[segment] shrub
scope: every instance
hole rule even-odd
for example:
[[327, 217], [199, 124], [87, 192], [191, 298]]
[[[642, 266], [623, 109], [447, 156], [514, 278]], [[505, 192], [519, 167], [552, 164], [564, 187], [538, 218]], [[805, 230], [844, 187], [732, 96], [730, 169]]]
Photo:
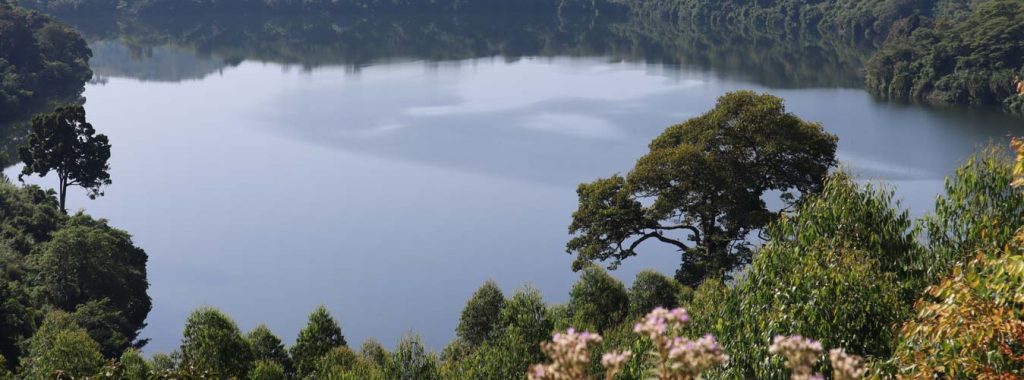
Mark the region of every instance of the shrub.
[[295, 344], [290, 350], [297, 374], [300, 378], [305, 377], [315, 370], [318, 360], [332, 349], [341, 346], [346, 346], [346, 342], [338, 322], [333, 318], [325, 307], [321, 305], [310, 314], [308, 323], [300, 332]]
[[153, 356], [150, 361], [150, 366], [153, 367], [153, 371], [157, 373], [163, 373], [171, 371], [178, 367], [181, 354], [176, 352], [172, 354], [165, 352], [158, 352], [153, 354]]
[[279, 337], [273, 334], [267, 326], [261, 324], [247, 334], [246, 338], [251, 348], [254, 361], [268, 361], [276, 363], [281, 366], [285, 373], [289, 374], [293, 373], [292, 362]]
[[200, 371], [209, 371], [221, 377], [244, 378], [249, 372], [252, 362], [252, 354], [248, 343], [242, 335], [234, 321], [220, 311], [213, 308], [206, 307], [194, 311], [187, 320], [181, 345], [182, 367], [190, 367]]
[[361, 344], [360, 353], [363, 358], [369, 362], [377, 366], [383, 366], [390, 354], [383, 346], [381, 343], [374, 339], [368, 338]]
[[385, 377], [389, 379], [404, 380], [427, 380], [438, 379], [437, 366], [437, 359], [432, 355], [427, 353], [418, 335], [409, 333], [400, 339], [394, 352], [384, 368]]
[[473, 346], [478, 346], [490, 338], [497, 324], [500, 311], [504, 304], [504, 296], [500, 288], [494, 281], [487, 281], [478, 289], [468, 301], [462, 312], [456, 331], [457, 338]]
[[254, 365], [254, 367], [249, 376], [249, 380], [283, 380], [287, 379], [283, 366], [278, 362], [270, 360], [257, 360]]
[[699, 287], [691, 304], [697, 319], [695, 326], [706, 328], [718, 336], [732, 357], [732, 363], [718, 375], [727, 378], [786, 378], [786, 371], [778, 362], [770, 360], [766, 347], [774, 336], [794, 334], [819, 337], [826, 346], [843, 347], [855, 354], [882, 357], [890, 356], [895, 346], [896, 328], [910, 313], [909, 295], [899, 277], [913, 275], [920, 250], [915, 244], [909, 218], [892, 207], [892, 192], [859, 185], [843, 174], [836, 174], [828, 180], [822, 193], [807, 199], [793, 215], [782, 218], [767, 229], [772, 240], [761, 248], [746, 276], [732, 290], [719, 286]]
[[678, 305], [680, 299], [686, 288], [673, 279], [654, 270], [645, 270], [638, 273], [628, 294], [629, 302], [629, 315], [635, 317], [641, 316], [657, 307], [674, 308]]
[[326, 378], [331, 376], [328, 374], [345, 372], [353, 368], [355, 364], [359, 359], [356, 353], [347, 347], [343, 346], [339, 346], [334, 348], [324, 355], [318, 360], [315, 378]]
[[0, 354], [0, 380], [9, 380], [13, 379], [13, 374], [7, 368], [7, 363], [5, 358]]
[[180, 365], [180, 353], [176, 352], [173, 354], [169, 354], [161, 352], [153, 354], [150, 364], [155, 373], [164, 373], [172, 371]]
[[1013, 175], [1013, 163], [1007, 150], [990, 145], [971, 157], [955, 171], [955, 175], [945, 180], [945, 194], [936, 200], [934, 213], [925, 217], [922, 223], [927, 234], [928, 253], [925, 259], [928, 286], [947, 276], [951, 267], [957, 263], [964, 264], [971, 260], [977, 251], [997, 252], [1011, 241], [1017, 228], [1024, 225], [1024, 193], [1012, 187]]
[[573, 286], [570, 293], [569, 308], [574, 324], [581, 328], [591, 328], [601, 332], [623, 321], [628, 313], [629, 301], [625, 287], [620, 281], [611, 276], [602, 268], [596, 265], [590, 265], [583, 270], [579, 280]]
[[470, 355], [461, 361], [446, 368], [446, 376], [458, 379], [500, 379], [521, 378], [528, 368], [530, 364], [540, 362], [544, 356], [540, 349], [540, 343], [547, 340], [554, 328], [539, 291], [531, 287], [524, 287], [516, 291], [501, 310], [498, 329], [494, 339], [483, 344]]
[[53, 379], [54, 373], [61, 372], [67, 376], [75, 378], [94, 375], [104, 364], [98, 343], [92, 340], [84, 329], [78, 326], [69, 314], [59, 311], [53, 311], [48, 314], [40, 327], [28, 342], [27, 356], [23, 362], [24, 366], [21, 376], [26, 379], [36, 380]]
[[148, 380], [151, 373], [153, 373], [153, 369], [150, 363], [145, 360], [145, 359], [139, 351], [135, 349], [127, 349], [121, 356], [119, 361], [122, 371], [123, 380]]
[[[1017, 161], [1012, 164], [991, 149], [972, 159], [959, 171], [953, 187], [958, 198], [966, 198], [966, 203], [976, 206], [980, 211], [978, 215], [964, 214], [946, 209], [937, 211], [936, 220], [942, 214], [971, 224], [959, 234], [939, 235], [937, 247], [955, 255], [957, 249], [964, 249], [961, 255], [975, 254], [974, 258], [965, 264], [954, 266], [950, 275], [928, 290], [915, 306], [916, 316], [902, 327], [898, 348], [891, 363], [905, 376], [940, 378], [1015, 378], [1020, 376], [1020, 368], [1024, 368], [1024, 357], [1021, 353], [1024, 342], [1024, 232], [1013, 208], [994, 203], [987, 203], [985, 197], [993, 197], [1012, 206], [1017, 205], [1024, 179], [1024, 142], [1015, 138], [1013, 145], [1017, 151]], [[997, 246], [1008, 238], [1006, 230], [1016, 228], [1015, 236], [1002, 247]], [[973, 242], [964, 240], [963, 234], [977, 240]], [[958, 211], [954, 204], [942, 204]], [[1006, 188], [1007, 183], [1019, 188]], [[956, 221], [948, 224], [955, 228]]]

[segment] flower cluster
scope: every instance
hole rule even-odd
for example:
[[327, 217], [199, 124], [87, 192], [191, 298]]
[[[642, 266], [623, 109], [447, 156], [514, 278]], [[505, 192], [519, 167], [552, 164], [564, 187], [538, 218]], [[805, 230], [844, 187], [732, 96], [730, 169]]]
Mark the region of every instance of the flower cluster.
[[620, 352], [616, 351], [608, 352], [603, 355], [601, 361], [606, 370], [606, 379], [610, 380], [620, 373], [632, 356], [632, 352], [629, 350]]
[[821, 375], [814, 373], [814, 365], [818, 360], [823, 350], [822, 343], [796, 335], [787, 337], [783, 336], [776, 336], [769, 348], [770, 353], [784, 358], [786, 362], [786, 366], [792, 371], [792, 380], [803, 380], [822, 379]]
[[685, 309], [679, 308], [669, 310], [659, 307], [650, 312], [646, 317], [634, 326], [634, 332], [651, 339], [655, 349], [653, 354], [657, 363], [654, 369], [657, 373], [657, 377], [661, 380], [685, 380], [698, 378], [701, 373], [708, 369], [727, 364], [729, 359], [712, 335], [707, 335], [697, 341], [693, 341], [681, 336], [681, 330], [689, 321], [689, 317]]
[[[653, 310], [634, 326], [634, 332], [649, 339], [654, 347], [651, 352], [653, 377], [659, 380], [698, 380], [704, 371], [727, 365], [730, 358], [712, 335], [706, 335], [695, 341], [682, 336], [682, 330], [690, 320], [685, 309], [679, 308], [671, 310], [659, 307]], [[587, 380], [587, 368], [591, 360], [591, 346], [603, 341], [600, 335], [587, 332], [577, 332], [571, 328], [563, 333], [556, 333], [551, 342], [542, 343], [541, 348], [551, 359], [551, 363], [532, 366], [527, 374], [528, 380]], [[814, 367], [824, 351], [821, 342], [799, 336], [775, 336], [769, 349], [770, 354], [782, 357], [791, 371], [791, 380], [824, 380], [823, 375], [814, 372]], [[852, 380], [861, 379], [866, 371], [861, 357], [849, 354], [841, 349], [832, 349], [829, 354], [834, 380]], [[609, 351], [602, 356], [601, 363], [606, 369], [606, 380], [612, 380], [621, 373], [634, 354], [630, 351]]]
[[833, 368], [833, 380], [852, 380], [861, 379], [866, 371], [863, 365], [863, 361], [861, 357], [854, 355], [848, 354], [842, 349], [832, 349], [829, 353], [831, 364]]
[[657, 307], [645, 316], [646, 317], [634, 326], [634, 332], [648, 337], [654, 340], [663, 338], [667, 333], [674, 334], [689, 322], [689, 316], [685, 309], [681, 308], [677, 308], [670, 311], [662, 307]]
[[590, 356], [591, 345], [602, 342], [602, 337], [598, 334], [587, 332], [577, 332], [572, 327], [565, 332], [554, 334], [552, 341], [541, 343], [542, 351], [553, 361], [549, 364], [533, 365], [528, 373], [529, 380], [573, 380], [585, 378], [586, 368], [590, 361]]
[[729, 358], [712, 335], [706, 335], [694, 342], [681, 337], [674, 338], [668, 353], [670, 375], [669, 378], [692, 379], [698, 378], [705, 370], [728, 364]]

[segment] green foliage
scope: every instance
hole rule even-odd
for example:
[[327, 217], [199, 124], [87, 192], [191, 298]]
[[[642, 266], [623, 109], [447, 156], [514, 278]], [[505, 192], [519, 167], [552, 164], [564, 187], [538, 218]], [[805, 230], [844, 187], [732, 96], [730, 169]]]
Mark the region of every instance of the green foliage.
[[291, 349], [291, 354], [298, 378], [303, 378], [313, 373], [320, 358], [334, 348], [347, 345], [338, 322], [332, 317], [326, 308], [322, 304], [310, 314], [308, 323], [300, 332], [295, 344]]
[[472, 346], [477, 346], [490, 339], [497, 325], [500, 312], [505, 302], [504, 296], [499, 286], [493, 281], [487, 281], [473, 294], [462, 311], [456, 331], [457, 338]]
[[93, 76], [88, 64], [92, 54], [86, 42], [77, 32], [47, 16], [21, 9], [5, 2], [0, 2], [0, 125], [26, 118], [33, 112], [49, 108], [49, 103], [79, 102], [85, 83]]
[[932, 18], [917, 20], [919, 27], [907, 27], [897, 31], [868, 63], [866, 69], [868, 90], [886, 98], [901, 100], [916, 100], [942, 103], [998, 105], [1008, 101], [1007, 107], [1014, 108], [1011, 96], [1016, 94], [1014, 78], [1024, 71], [1024, 3], [1017, 0], [964, 1], [966, 9], [956, 8], [959, 12], [941, 12]]
[[332, 377], [330, 374], [345, 372], [353, 368], [359, 359], [358, 355], [346, 346], [340, 346], [332, 349], [320, 358], [317, 362], [314, 378], [327, 378]]
[[828, 347], [843, 347], [849, 352], [868, 357], [887, 357], [894, 349], [897, 327], [910, 313], [910, 304], [918, 283], [915, 278], [920, 250], [915, 244], [913, 228], [906, 213], [893, 208], [892, 192], [859, 185], [842, 173], [830, 177], [821, 194], [807, 198], [794, 214], [781, 218], [767, 229], [772, 240], [761, 248], [746, 276], [732, 289], [709, 285], [698, 288], [690, 305], [695, 331], [709, 331], [719, 338], [733, 359], [721, 375], [726, 378], [786, 378], [786, 371], [779, 363], [771, 360], [766, 348], [774, 335], [798, 335], [815, 337]]
[[4, 355], [0, 355], [0, 380], [9, 380], [13, 379], [13, 373], [7, 369], [8, 364], [3, 356]]
[[381, 368], [385, 363], [390, 355], [390, 353], [384, 348], [382, 344], [375, 339], [369, 338], [362, 343], [360, 350], [360, 354], [363, 359]]
[[[819, 124], [806, 122], [785, 110], [782, 99], [769, 95], [759, 95], [749, 91], [737, 91], [720, 97], [715, 108], [700, 116], [670, 127], [650, 144], [650, 152], [639, 159], [627, 177], [615, 176], [580, 185], [578, 189], [579, 205], [569, 229], [575, 236], [567, 245], [568, 252], [578, 254], [572, 269], [581, 271], [588, 262], [610, 260], [613, 268], [624, 259], [636, 255], [640, 243], [652, 239], [669, 244], [682, 252], [682, 264], [675, 276], [681, 283], [692, 286], [709, 277], [727, 277], [732, 270], [749, 262], [752, 253], [747, 238], [776, 217], [762, 198], [766, 191], [779, 191], [784, 201], [793, 204], [799, 194], [813, 193], [821, 189], [823, 179], [835, 162], [836, 137], [825, 132]], [[642, 204], [641, 199], [651, 199], [650, 205]]]
[[618, 1], [629, 6], [633, 12], [651, 19], [669, 19], [677, 23], [677, 30], [693, 27], [715, 34], [738, 35], [760, 40], [823, 40], [827, 46], [847, 41], [855, 45], [879, 46], [865, 66], [865, 85], [869, 91], [882, 98], [936, 103], [1001, 105], [1014, 112], [1024, 111], [1024, 102], [1014, 93], [1014, 78], [1024, 72], [1024, 7], [1019, 0], [955, 0], [933, 1], [909, 0], [783, 0], [761, 1], [727, 0], [718, 1], [692, 0]]
[[258, 362], [261, 361], [267, 361], [275, 363], [283, 369], [284, 373], [293, 375], [294, 371], [291, 359], [280, 338], [273, 334], [267, 326], [261, 324], [247, 334], [246, 338], [251, 348], [253, 359]]
[[1020, 115], [1024, 115], [1024, 95], [1018, 95], [1011, 96], [1003, 101], [1003, 108], [1010, 112]]
[[400, 339], [394, 352], [384, 367], [384, 375], [386, 379], [405, 380], [431, 380], [438, 379], [437, 368], [437, 361], [434, 355], [427, 353], [418, 335], [409, 333], [404, 336]]
[[945, 194], [936, 200], [934, 213], [925, 217], [921, 223], [927, 235], [928, 255], [924, 260], [928, 284], [934, 284], [940, 279], [948, 276], [950, 268], [957, 263], [966, 264], [978, 250], [997, 251], [1011, 241], [1018, 227], [1024, 225], [1024, 194], [1010, 185], [1013, 180], [1013, 162], [1007, 149], [990, 146], [974, 155], [958, 168], [953, 176], [946, 179]]
[[283, 380], [287, 379], [284, 369], [281, 364], [275, 361], [265, 360], [257, 360], [254, 365], [254, 367], [248, 378], [251, 380]]
[[36, 186], [30, 186], [18, 187], [6, 181], [0, 180], [0, 226], [0, 240], [6, 241], [10, 247], [22, 255], [28, 255], [36, 243], [49, 240], [52, 233], [61, 227], [67, 218], [60, 210], [59, 205], [51, 194]]
[[94, 199], [103, 195], [102, 186], [111, 184], [109, 172], [110, 144], [108, 138], [102, 134], [97, 134], [92, 125], [87, 122], [84, 108], [80, 106], [67, 106], [58, 108], [52, 113], [37, 115], [32, 121], [32, 128], [25, 145], [18, 149], [20, 158], [25, 164], [20, 176], [37, 174], [44, 178], [51, 170], [55, 172], [59, 181], [58, 188], [60, 208], [66, 211], [66, 194], [68, 186], [79, 186], [88, 190], [89, 197]]
[[70, 217], [61, 213], [52, 191], [44, 191], [36, 186], [17, 187], [0, 179], [0, 316], [0, 355], [6, 356], [8, 369], [17, 369], [27, 341], [46, 312], [53, 309], [65, 310], [100, 346], [104, 357], [117, 358], [126, 348], [143, 346], [147, 340], [136, 340], [151, 308], [146, 271], [147, 254], [133, 244], [130, 234], [111, 227], [103, 220], [96, 220], [82, 213]]
[[1021, 248], [1022, 240], [1015, 240], [1008, 248], [984, 251], [968, 264], [954, 269], [951, 275], [929, 290], [916, 306], [916, 316], [903, 327], [893, 362], [904, 377], [965, 379], [972, 378], [1016, 378], [1020, 376], [1024, 358], [1020, 353], [1024, 343], [1024, 252]]
[[891, 25], [922, 10], [924, 2], [911, 0], [817, 0], [813, 1], [797, 0], [750, 1], [738, 0], [707, 1], [703, 0], [675, 0], [641, 1], [615, 0], [630, 5], [634, 12], [660, 17], [669, 17], [682, 23], [691, 23], [707, 28], [727, 27], [749, 35], [776, 36], [793, 36], [808, 35], [836, 40], [840, 39], [879, 41], [885, 38]]
[[[11, 358], [5, 361], [4, 366], [0, 366], [0, 372], [17, 369], [21, 355], [21, 343], [28, 339], [34, 332], [35, 325], [34, 321], [38, 314], [31, 306], [28, 295], [20, 284], [9, 280], [4, 276], [0, 276], [0, 331], [4, 332], [0, 336], [0, 357]], [[0, 251], [4, 251], [1, 246]]]
[[234, 321], [220, 311], [213, 308], [206, 307], [198, 309], [189, 316], [183, 334], [181, 349], [182, 361], [181, 366], [194, 368], [200, 371], [209, 371], [223, 378], [244, 378], [248, 373], [252, 364], [252, 353], [248, 343], [242, 335]]
[[568, 310], [572, 315], [572, 320], [575, 328], [582, 330], [590, 330], [602, 332], [624, 321], [628, 313], [629, 305], [629, 299], [624, 285], [600, 267], [595, 265], [590, 265], [582, 271], [580, 278], [573, 286], [571, 290]]
[[153, 366], [148, 362], [146, 360], [138, 350], [133, 349], [129, 349], [124, 351], [120, 357], [119, 361], [122, 371], [123, 380], [148, 380], [151, 373], [154, 372]]
[[628, 293], [629, 305], [629, 315], [634, 318], [642, 316], [659, 306], [671, 309], [679, 305], [680, 299], [684, 297], [690, 290], [673, 279], [655, 270], [645, 270], [638, 273]]
[[77, 325], [71, 315], [58, 311], [53, 311], [48, 314], [39, 328], [29, 341], [27, 355], [23, 363], [24, 367], [20, 374], [26, 380], [37, 380], [53, 379], [55, 373], [60, 372], [73, 378], [94, 375], [103, 365], [104, 361], [98, 344], [90, 338], [86, 331]]
[[507, 379], [523, 377], [530, 364], [542, 361], [544, 356], [540, 349], [540, 343], [550, 338], [554, 329], [540, 292], [530, 286], [517, 290], [502, 309], [499, 318], [499, 327], [494, 338], [486, 342], [458, 363], [449, 363], [444, 370], [444, 378], [459, 379]]
[[160, 352], [153, 354], [150, 363], [155, 373], [163, 373], [172, 371], [180, 365], [180, 353], [170, 354]]
[[105, 355], [114, 356], [130, 346], [145, 324], [145, 319], [151, 308], [151, 300], [147, 294], [148, 284], [146, 273], [147, 255], [143, 250], [135, 246], [130, 235], [123, 231], [110, 227], [105, 220], [95, 220], [85, 214], [78, 214], [67, 221], [67, 226], [52, 234], [51, 240], [40, 245], [29, 262], [35, 273], [32, 279], [34, 290], [46, 303], [64, 310], [75, 310], [75, 317], [103, 347]]

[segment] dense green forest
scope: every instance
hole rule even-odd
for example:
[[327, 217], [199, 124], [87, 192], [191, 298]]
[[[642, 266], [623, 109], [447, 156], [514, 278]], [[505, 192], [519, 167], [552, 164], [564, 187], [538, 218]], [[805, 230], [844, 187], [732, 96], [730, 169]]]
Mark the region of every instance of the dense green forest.
[[943, 8], [932, 17], [909, 20], [897, 26], [866, 67], [868, 89], [884, 98], [902, 100], [919, 100], [948, 104], [994, 105], [1002, 103], [1007, 109], [1017, 112], [1024, 112], [1024, 94], [1018, 94], [1016, 83], [1024, 70], [1024, 2], [1016, 0], [991, 0], [958, 7], [950, 6]]
[[48, 108], [51, 104], [60, 103], [79, 102], [84, 85], [92, 76], [89, 66], [90, 50], [84, 39], [72, 29], [48, 16], [23, 10], [0, 0], [0, 124], [30, 117], [33, 113]]
[[867, 90], [884, 99], [946, 104], [1003, 106], [1012, 111], [1020, 111], [1024, 102], [1017, 93], [1015, 79], [1024, 72], [1024, 2], [1017, 0], [951, 0], [931, 1], [909, 0], [872, 0], [862, 1], [840, 0], [711, 1], [697, 0], [653, 0], [640, 2], [621, 1], [647, 17], [670, 19], [682, 25], [696, 24], [708, 28], [709, 32], [728, 29], [755, 36], [801, 36], [873, 46], [878, 49], [865, 68]]

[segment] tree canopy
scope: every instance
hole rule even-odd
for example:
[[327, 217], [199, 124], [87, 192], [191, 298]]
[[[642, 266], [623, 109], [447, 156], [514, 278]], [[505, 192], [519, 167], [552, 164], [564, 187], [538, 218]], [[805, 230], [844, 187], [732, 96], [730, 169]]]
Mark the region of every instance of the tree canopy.
[[917, 28], [907, 27], [897, 30], [866, 65], [867, 83], [868, 89], [885, 98], [951, 104], [993, 105], [1005, 104], [1009, 108], [1019, 104], [1021, 96], [1017, 95], [1015, 79], [1024, 73], [1024, 3], [1017, 0], [989, 0], [972, 2], [962, 7], [953, 7], [930, 18], [916, 21]]
[[459, 339], [472, 346], [476, 346], [490, 339], [498, 324], [498, 318], [505, 301], [504, 296], [499, 286], [493, 281], [487, 281], [476, 291], [468, 301], [461, 314], [456, 332]]
[[609, 275], [605, 270], [595, 265], [591, 265], [581, 271], [580, 279], [570, 289], [570, 298], [567, 306], [572, 315], [573, 327], [601, 332], [616, 326], [627, 318], [629, 300], [626, 290], [622, 282]]
[[295, 344], [290, 351], [296, 370], [297, 375], [301, 378], [311, 375], [315, 371], [320, 358], [334, 348], [347, 345], [340, 326], [325, 307], [321, 305], [310, 314], [308, 323], [300, 332]]
[[740, 90], [722, 96], [712, 110], [700, 116], [670, 127], [650, 144], [650, 152], [639, 159], [627, 176], [615, 175], [579, 185], [579, 206], [568, 229], [573, 236], [566, 249], [577, 256], [572, 269], [581, 271], [589, 261], [611, 261], [612, 269], [626, 258], [636, 255], [642, 243], [653, 239], [668, 244], [682, 253], [682, 263], [675, 277], [684, 284], [694, 285], [711, 276], [727, 277], [730, 270], [750, 262], [751, 250], [748, 238], [776, 217], [778, 212], [769, 209], [763, 197], [769, 191], [780, 192], [783, 204], [792, 205], [804, 194], [818, 192], [829, 169], [835, 165], [836, 137], [823, 131], [819, 124], [807, 122], [786, 111], [781, 98]]
[[34, 112], [47, 108], [48, 104], [56, 102], [79, 102], [85, 83], [93, 76], [88, 64], [92, 53], [84, 39], [72, 29], [48, 16], [25, 10], [0, 0], [0, 126], [11, 121], [26, 119]]
[[251, 346], [253, 357], [257, 362], [261, 361], [272, 362], [281, 368], [284, 373], [290, 374], [294, 373], [294, 370], [291, 359], [280, 338], [273, 334], [269, 328], [265, 325], [261, 324], [247, 334], [246, 338]]
[[60, 208], [66, 211], [66, 194], [68, 186], [79, 186], [86, 189], [90, 198], [95, 198], [103, 195], [102, 186], [111, 184], [109, 172], [110, 144], [108, 138], [102, 134], [97, 134], [92, 125], [87, 122], [84, 108], [80, 106], [66, 106], [57, 108], [54, 112], [40, 115], [33, 118], [31, 132], [25, 145], [19, 148], [19, 157], [25, 163], [21, 175], [37, 174], [44, 177], [52, 170], [57, 174], [59, 182], [58, 188]]
[[28, 344], [28, 355], [25, 361], [23, 373], [25, 379], [40, 380], [53, 378], [53, 373], [60, 372], [71, 378], [76, 378], [95, 375], [103, 364], [103, 357], [99, 351], [99, 345], [89, 337], [85, 330], [78, 326], [69, 314], [59, 311], [53, 311], [47, 315], [42, 324]]
[[219, 378], [243, 378], [249, 373], [252, 363], [252, 355], [249, 344], [242, 335], [234, 321], [229, 317], [218, 310], [213, 308], [202, 308], [193, 312], [188, 318], [183, 334], [181, 349], [182, 362], [185, 366], [194, 368], [201, 371], [209, 371]]
[[148, 257], [145, 251], [135, 246], [130, 235], [123, 231], [110, 227], [105, 220], [94, 220], [82, 214], [70, 218], [65, 227], [54, 233], [50, 240], [40, 245], [37, 252], [29, 261], [35, 272], [32, 282], [36, 287], [35, 293], [43, 298], [48, 303], [64, 310], [73, 311], [81, 324], [93, 333], [93, 337], [104, 345], [104, 353], [114, 356], [133, 344], [141, 329], [145, 327], [145, 320], [152, 307], [152, 302], [147, 293], [148, 287], [146, 268]]

